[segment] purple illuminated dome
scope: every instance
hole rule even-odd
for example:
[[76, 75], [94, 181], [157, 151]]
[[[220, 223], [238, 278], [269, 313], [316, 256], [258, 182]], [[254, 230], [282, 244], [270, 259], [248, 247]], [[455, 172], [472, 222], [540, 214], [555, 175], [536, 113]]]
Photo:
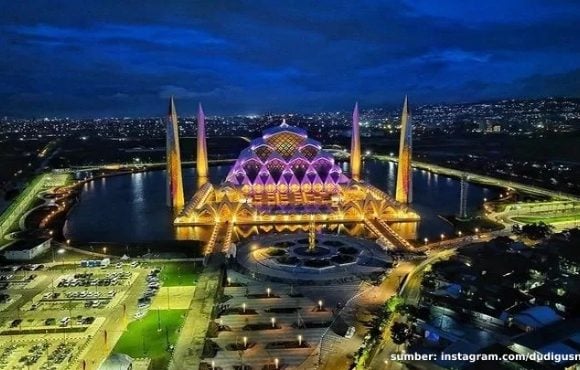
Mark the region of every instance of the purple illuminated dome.
[[289, 125], [284, 122], [279, 126], [265, 130], [262, 137], [253, 140], [248, 148], [243, 150], [226, 178], [226, 182], [241, 188], [243, 193], [282, 192], [312, 191], [320, 192], [337, 193], [340, 189], [340, 185], [348, 184], [351, 180], [343, 174], [339, 166], [335, 164], [334, 157], [329, 153], [323, 150], [319, 142], [308, 137], [306, 131]]

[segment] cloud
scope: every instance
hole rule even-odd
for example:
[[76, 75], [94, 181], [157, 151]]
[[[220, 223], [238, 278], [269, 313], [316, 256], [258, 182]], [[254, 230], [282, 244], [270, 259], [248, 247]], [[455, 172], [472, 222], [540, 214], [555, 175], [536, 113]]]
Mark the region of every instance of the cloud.
[[349, 109], [353, 100], [360, 100], [363, 105], [398, 104], [403, 93], [411, 94], [416, 102], [466, 101], [484, 98], [526, 96], [525, 86], [532, 86], [531, 81], [546, 81], [542, 84], [533, 84], [537, 97], [557, 91], [561, 96], [578, 94], [575, 84], [562, 82], [558, 88], [551, 79], [574, 72], [580, 64], [579, 5], [573, 1], [508, 0], [479, 2], [451, 1], [444, 4], [440, 2], [399, 0], [386, 2], [363, 0], [355, 2], [335, 0], [295, 1], [284, 4], [267, 0], [237, 1], [216, 0], [204, 2], [174, 0], [170, 2], [117, 1], [109, 0], [78, 2], [30, 0], [6, 3], [0, 18], [0, 69], [4, 73], [0, 83], [0, 115], [98, 115], [102, 112], [126, 115], [156, 115], [164, 111], [165, 99], [171, 94], [185, 101], [186, 109], [200, 99], [217, 114], [275, 111], [301, 111]]

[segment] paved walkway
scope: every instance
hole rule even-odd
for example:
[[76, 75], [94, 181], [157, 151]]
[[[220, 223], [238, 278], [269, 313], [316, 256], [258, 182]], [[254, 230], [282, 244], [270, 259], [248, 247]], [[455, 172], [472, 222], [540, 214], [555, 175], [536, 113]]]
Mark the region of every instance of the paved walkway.
[[195, 292], [185, 321], [181, 332], [175, 347], [173, 359], [169, 366], [169, 370], [194, 369], [198, 369], [200, 364], [204, 345], [204, 339], [209, 325], [217, 291], [221, 275], [221, 272], [217, 264], [209, 264], [201, 275], [196, 286]]

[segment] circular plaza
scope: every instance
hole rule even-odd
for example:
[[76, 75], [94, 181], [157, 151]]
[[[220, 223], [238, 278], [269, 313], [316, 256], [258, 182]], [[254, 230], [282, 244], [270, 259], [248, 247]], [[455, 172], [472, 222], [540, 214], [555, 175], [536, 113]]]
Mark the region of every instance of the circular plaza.
[[384, 249], [372, 241], [344, 235], [317, 234], [315, 238], [305, 232], [296, 234], [280, 234], [259, 236], [238, 245], [236, 253], [236, 260], [241, 267], [252, 275], [274, 281], [299, 281], [303, 283], [310, 281], [318, 283], [325, 281], [330, 282], [342, 282], [358, 280], [382, 273], [392, 265], [392, 258]]

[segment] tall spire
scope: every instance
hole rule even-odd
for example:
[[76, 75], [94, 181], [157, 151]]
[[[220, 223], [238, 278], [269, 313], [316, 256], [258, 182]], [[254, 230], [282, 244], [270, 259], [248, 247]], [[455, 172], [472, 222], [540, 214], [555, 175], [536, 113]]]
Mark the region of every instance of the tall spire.
[[356, 102], [354, 107], [352, 119], [352, 127], [351, 148], [350, 165], [351, 171], [351, 175], [354, 180], [360, 180], [361, 162], [360, 132], [359, 110], [358, 107], [358, 102]]
[[184, 198], [180, 151], [179, 140], [178, 120], [173, 97], [170, 97], [169, 106], [166, 129], [167, 129], [166, 144], [167, 176], [167, 202], [168, 206], [178, 209], [184, 206]]
[[395, 197], [396, 201], [403, 203], [412, 203], [412, 168], [411, 164], [412, 158], [412, 129], [410, 108], [409, 108], [407, 96], [405, 96], [403, 110], [401, 116], [401, 127], [399, 153], [396, 192]]
[[198, 108], [197, 123], [197, 155], [196, 159], [197, 169], [197, 173], [198, 179], [202, 179], [206, 182], [208, 175], [208, 162], [206, 140], [206, 136], [205, 117], [201, 102], [199, 104]]

